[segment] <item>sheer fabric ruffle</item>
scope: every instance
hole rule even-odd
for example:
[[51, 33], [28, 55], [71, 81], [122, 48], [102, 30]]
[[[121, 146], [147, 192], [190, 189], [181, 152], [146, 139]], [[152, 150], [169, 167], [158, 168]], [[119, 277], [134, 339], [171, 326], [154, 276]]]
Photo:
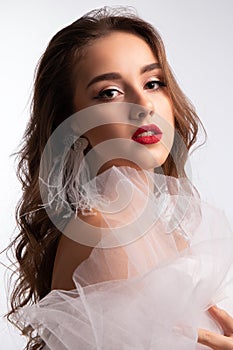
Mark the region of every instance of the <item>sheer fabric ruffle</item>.
[[90, 256], [77, 267], [73, 275], [76, 288], [72, 291], [54, 290], [35, 305], [22, 308], [18, 313], [18, 321], [25, 325], [29, 324], [37, 330], [49, 349], [60, 350], [69, 349], [92, 350], [96, 349], [107, 350], [156, 350], [177, 350], [206, 349], [197, 343], [197, 328], [204, 328], [221, 333], [220, 329], [208, 314], [207, 310], [211, 305], [227, 300], [233, 303], [233, 235], [223, 212], [202, 201], [197, 192], [187, 178], [175, 178], [125, 167], [114, 167], [95, 177], [85, 185], [85, 190], [91, 200], [92, 206], [101, 217], [103, 226], [90, 228], [88, 237], [86, 232], [87, 226], [77, 223], [78, 230], [74, 232], [68, 230], [67, 234], [70, 238], [85, 244], [89, 243], [94, 247]]

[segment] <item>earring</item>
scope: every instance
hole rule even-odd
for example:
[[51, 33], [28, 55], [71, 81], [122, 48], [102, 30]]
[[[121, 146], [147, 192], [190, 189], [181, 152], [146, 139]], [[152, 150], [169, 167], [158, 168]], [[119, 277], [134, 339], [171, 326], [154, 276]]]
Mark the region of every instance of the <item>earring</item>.
[[86, 149], [89, 144], [88, 140], [83, 137], [77, 138], [77, 136], [69, 134], [63, 140], [64, 149], [60, 154], [53, 158], [51, 168], [48, 172], [46, 179], [40, 178], [41, 181], [45, 187], [47, 194], [47, 202], [42, 207], [53, 209], [59, 215], [61, 214], [63, 218], [67, 218], [71, 216], [74, 211], [77, 217], [77, 215], [80, 210], [83, 215], [93, 215], [92, 207], [89, 199], [83, 186], [85, 183], [89, 182], [90, 178], [89, 167], [85, 160], [84, 150]]
[[73, 148], [75, 152], [82, 152], [87, 148], [88, 144], [89, 144], [87, 139], [83, 137], [78, 138], [74, 143], [74, 147], [73, 145], [74, 148]]
[[88, 166], [85, 160], [84, 151], [88, 146], [89, 144], [88, 140], [84, 137], [80, 137], [75, 140], [75, 135], [69, 135], [65, 138], [64, 142], [67, 148], [70, 150], [69, 155], [66, 159], [64, 163], [64, 168], [67, 170], [63, 173], [66, 173], [65, 180], [66, 178], [65, 185], [67, 197], [69, 201], [75, 212], [75, 216], [77, 216], [78, 212], [81, 211], [83, 215], [93, 215], [93, 211], [90, 202], [82, 185], [90, 180], [90, 175]]
[[76, 152], [80, 152], [84, 151], [87, 147], [89, 143], [87, 139], [83, 137], [79, 137], [75, 142], [75, 136], [73, 135], [67, 135], [64, 140], [63, 142], [64, 144], [67, 148], [71, 148]]

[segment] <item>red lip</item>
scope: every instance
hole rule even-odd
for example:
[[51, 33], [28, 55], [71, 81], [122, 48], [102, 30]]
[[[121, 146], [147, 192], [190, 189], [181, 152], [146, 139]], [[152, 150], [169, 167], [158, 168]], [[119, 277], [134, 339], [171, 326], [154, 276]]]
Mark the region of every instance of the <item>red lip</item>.
[[[159, 127], [154, 124], [149, 124], [151, 125], [145, 125], [137, 129], [133, 135], [132, 138], [134, 141], [144, 144], [151, 144], [159, 142], [162, 137], [162, 132], [159, 128]], [[150, 131], [154, 133], [153, 135], [147, 136], [137, 136], [148, 131]]]

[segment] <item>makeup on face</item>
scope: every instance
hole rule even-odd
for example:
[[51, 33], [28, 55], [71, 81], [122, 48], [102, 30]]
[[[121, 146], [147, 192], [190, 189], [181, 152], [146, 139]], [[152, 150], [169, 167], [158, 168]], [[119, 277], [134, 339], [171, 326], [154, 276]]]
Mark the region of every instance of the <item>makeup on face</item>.
[[163, 132], [162, 134], [162, 132], [158, 126], [154, 124], [150, 124], [148, 125], [144, 125], [137, 129], [133, 135], [132, 138], [133, 141], [143, 144], [155, 144], [161, 140]]
[[[128, 159], [133, 155], [137, 154], [139, 158], [147, 158], [142, 149], [148, 150], [155, 161], [155, 165], [161, 164], [166, 160], [171, 148], [174, 136], [174, 122], [173, 109], [166, 90], [166, 86], [160, 65], [154, 53], [146, 42], [141, 38], [133, 34], [124, 32], [113, 32], [108, 35], [98, 39], [86, 49], [85, 58], [79, 63], [77, 85], [74, 103], [77, 111], [91, 108], [99, 110], [93, 116], [93, 127], [89, 127], [85, 134], [92, 148], [96, 148], [101, 143], [108, 143], [109, 150], [109, 140], [128, 140], [127, 146], [125, 143], [123, 158], [128, 155]], [[118, 147], [115, 141], [113, 147]], [[149, 167], [153, 167], [152, 161]], [[114, 165], [114, 156], [112, 161]], [[114, 155], [115, 150], [112, 149]]]

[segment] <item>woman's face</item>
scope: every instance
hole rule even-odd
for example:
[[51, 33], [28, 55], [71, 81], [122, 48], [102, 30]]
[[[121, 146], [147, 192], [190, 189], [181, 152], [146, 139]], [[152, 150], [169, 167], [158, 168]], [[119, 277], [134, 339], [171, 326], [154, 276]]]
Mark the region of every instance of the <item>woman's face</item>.
[[92, 116], [94, 123], [89, 125], [84, 134], [88, 139], [91, 146], [101, 156], [97, 146], [101, 144], [106, 146], [102, 150], [109, 151], [111, 144], [114, 149], [119, 148], [114, 141], [119, 141], [119, 146], [123, 145], [123, 154], [112, 152], [112, 157], [106, 158], [102, 165], [102, 170], [113, 165], [127, 165], [134, 166], [138, 164], [143, 168], [152, 169], [164, 163], [171, 149], [174, 137], [174, 118], [172, 105], [163, 83], [163, 76], [156, 57], [146, 42], [134, 34], [123, 32], [112, 32], [106, 36], [98, 39], [85, 49], [85, 54], [76, 67], [77, 77], [74, 103], [76, 111], [96, 111], [96, 115]]

